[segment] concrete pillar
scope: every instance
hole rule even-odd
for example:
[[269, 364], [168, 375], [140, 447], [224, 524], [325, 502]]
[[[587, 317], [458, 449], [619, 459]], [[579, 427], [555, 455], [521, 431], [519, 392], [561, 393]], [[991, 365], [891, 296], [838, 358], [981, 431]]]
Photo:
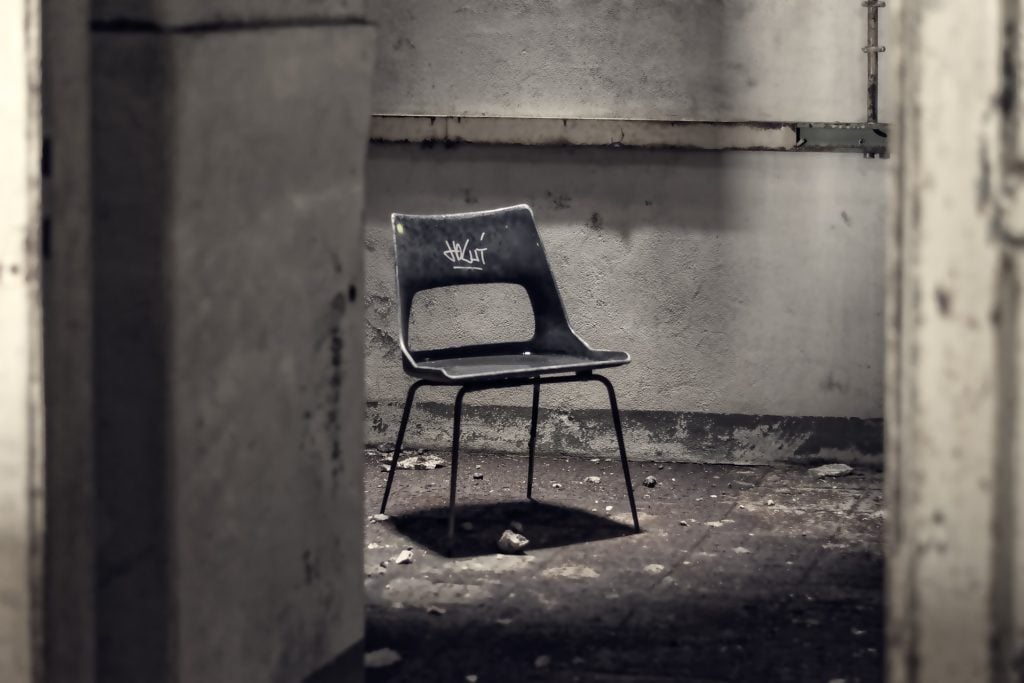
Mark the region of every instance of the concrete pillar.
[[339, 681], [361, 678], [362, 598], [362, 206], [372, 40], [361, 2], [202, 0], [96, 0], [92, 11], [93, 81], [92, 104], [98, 581], [98, 678], [104, 681], [295, 682], [338, 658]]
[[901, 64], [902, 103], [897, 133], [894, 211], [889, 243], [887, 414], [888, 539], [889, 679], [895, 683], [930, 683], [1022, 680], [1024, 607], [1024, 466], [1024, 437], [1021, 287], [1023, 222], [1017, 204], [1023, 157], [1018, 153], [1020, 35], [1017, 29], [1018, 0], [915, 2], [904, 0], [898, 7], [897, 51]]
[[40, 61], [38, 3], [34, 0], [17, 0], [0, 4], [0, 31], [5, 37], [0, 43], [0, 246], [0, 681], [24, 683], [39, 679], [38, 637], [42, 526], [41, 502], [43, 444], [42, 397], [41, 311], [38, 249], [39, 239], [40, 197], [38, 153], [40, 141], [39, 79]]
[[46, 152], [43, 173], [43, 220], [45, 236], [42, 252], [46, 426], [46, 516], [44, 591], [44, 644], [46, 681], [88, 683], [94, 681], [95, 603], [94, 462], [92, 380], [92, 323], [89, 122], [89, 15], [89, 3], [47, 2], [42, 4], [43, 46], [43, 132]]

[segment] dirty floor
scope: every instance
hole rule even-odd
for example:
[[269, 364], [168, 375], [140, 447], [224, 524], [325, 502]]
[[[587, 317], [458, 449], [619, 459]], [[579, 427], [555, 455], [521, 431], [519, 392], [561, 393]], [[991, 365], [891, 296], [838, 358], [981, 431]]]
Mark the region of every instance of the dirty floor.
[[[537, 458], [533, 504], [525, 500], [526, 458], [466, 453], [460, 457], [457, 539], [453, 559], [442, 555], [449, 470], [398, 470], [385, 521], [375, 521], [387, 474], [378, 466], [382, 455], [369, 452], [366, 487], [367, 653], [389, 648], [401, 657], [397, 662], [367, 669], [367, 681], [519, 682], [524, 681], [666, 682], [755, 681], [870, 682], [882, 680], [883, 636], [881, 474], [860, 468], [842, 478], [818, 479], [799, 466], [750, 467], [636, 462], [631, 465], [643, 533], [634, 534], [618, 459]], [[522, 555], [496, 554], [496, 539], [515, 522], [531, 542]], [[409, 547], [412, 563], [398, 565], [393, 559]], [[388, 663], [390, 652], [374, 652], [378, 664]], [[640, 484], [648, 475], [657, 478], [653, 489]]]

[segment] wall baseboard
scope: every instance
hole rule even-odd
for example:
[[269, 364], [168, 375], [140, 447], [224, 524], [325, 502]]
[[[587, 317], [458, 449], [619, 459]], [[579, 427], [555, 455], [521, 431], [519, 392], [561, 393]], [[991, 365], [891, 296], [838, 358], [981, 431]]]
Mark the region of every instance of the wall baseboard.
[[[751, 465], [781, 462], [807, 464], [834, 462], [881, 467], [883, 458], [883, 419], [728, 414], [639, 410], [621, 411], [627, 451], [630, 459], [675, 462], [721, 463]], [[595, 457], [614, 457], [617, 453], [610, 411], [602, 409], [558, 410], [540, 409], [537, 453]], [[528, 448], [530, 407], [486, 405], [464, 407], [461, 448], [467, 451], [526, 452]], [[415, 403], [403, 448], [447, 451], [451, 448], [453, 405], [427, 401]], [[401, 416], [401, 404], [369, 401], [366, 413], [366, 439], [369, 445], [394, 442]]]

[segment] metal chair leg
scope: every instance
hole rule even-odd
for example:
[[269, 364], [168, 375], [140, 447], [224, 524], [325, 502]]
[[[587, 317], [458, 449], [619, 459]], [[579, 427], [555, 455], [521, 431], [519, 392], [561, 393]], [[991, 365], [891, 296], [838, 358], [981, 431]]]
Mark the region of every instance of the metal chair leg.
[[626, 486], [634, 524], [635, 531], [639, 533], [640, 529], [631, 479], [624, 442], [620, 416], [618, 407], [613, 387], [608, 379], [600, 375], [593, 375], [594, 379], [605, 385], [608, 393], [617, 438]]
[[464, 394], [466, 393], [466, 387], [460, 387], [455, 400], [453, 436], [450, 490], [447, 539], [447, 554], [451, 556], [454, 544], [455, 522], [455, 509], [460, 433], [461, 433], [461, 417]]
[[386, 507], [391, 489], [408, 422], [416, 391], [425, 383], [421, 380], [412, 384], [408, 390], [405, 404], [399, 430], [396, 441], [395, 448], [390, 467], [384, 494], [380, 510], [381, 514], [385, 513]]
[[539, 397], [540, 391], [540, 383], [534, 383], [533, 388], [533, 399], [532, 406], [531, 427], [529, 443], [529, 457], [527, 487], [527, 498], [532, 500], [532, 486], [534, 470], [534, 461], [538, 419]]

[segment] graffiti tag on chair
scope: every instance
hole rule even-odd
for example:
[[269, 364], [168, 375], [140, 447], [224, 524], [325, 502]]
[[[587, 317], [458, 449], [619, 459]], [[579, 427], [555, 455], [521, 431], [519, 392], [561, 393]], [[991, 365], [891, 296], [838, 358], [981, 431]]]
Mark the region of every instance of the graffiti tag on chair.
[[[470, 240], [466, 239], [463, 243], [446, 240], [443, 255], [454, 264], [452, 269], [461, 270], [477, 270], [482, 271], [485, 264], [485, 253], [488, 248], [480, 247], [470, 248]], [[480, 241], [484, 239], [485, 233], [481, 233]]]

